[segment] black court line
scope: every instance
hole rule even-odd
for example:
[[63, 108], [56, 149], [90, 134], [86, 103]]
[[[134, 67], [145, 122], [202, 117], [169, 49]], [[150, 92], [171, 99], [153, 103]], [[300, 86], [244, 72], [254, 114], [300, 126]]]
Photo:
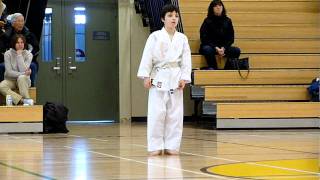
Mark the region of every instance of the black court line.
[[17, 170], [31, 175], [43, 178], [46, 180], [57, 180], [57, 179], [47, 176], [42, 175], [37, 173], [26, 170], [18, 167], [6, 164], [2, 162], [0, 162], [0, 165], [5, 167]]

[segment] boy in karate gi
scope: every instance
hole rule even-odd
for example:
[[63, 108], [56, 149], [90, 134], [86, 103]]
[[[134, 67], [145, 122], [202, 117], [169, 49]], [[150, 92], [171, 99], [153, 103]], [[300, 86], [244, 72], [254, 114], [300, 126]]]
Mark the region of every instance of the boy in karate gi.
[[191, 53], [187, 37], [183, 34], [175, 30], [179, 20], [179, 10], [176, 6], [169, 4], [163, 7], [161, 14], [161, 19], [165, 26], [160, 30], [153, 32], [148, 38], [144, 50], [137, 76], [144, 80], [144, 87], [149, 89], [148, 110], [147, 130], [148, 148], [149, 155], [153, 156], [162, 154], [163, 149], [165, 154], [172, 155], [178, 155], [182, 136], [183, 124], [183, 91], [185, 84], [191, 82]]

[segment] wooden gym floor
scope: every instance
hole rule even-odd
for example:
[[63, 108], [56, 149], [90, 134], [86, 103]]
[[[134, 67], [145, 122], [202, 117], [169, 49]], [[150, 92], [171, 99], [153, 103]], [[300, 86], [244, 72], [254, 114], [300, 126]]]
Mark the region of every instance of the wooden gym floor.
[[66, 134], [0, 134], [0, 180], [32, 180], [36, 179], [91, 180], [119, 179], [123, 180], [132, 179], [138, 180], [143, 179], [157, 180], [162, 179], [197, 179], [201, 180], [208, 179], [274, 179], [315, 180], [320, 178], [319, 165], [320, 133], [318, 129], [265, 130], [214, 130], [204, 129], [192, 124], [185, 125], [180, 156], [168, 156], [148, 157], [146, 150], [146, 123], [127, 123], [123, 124], [68, 124], [70, 133]]

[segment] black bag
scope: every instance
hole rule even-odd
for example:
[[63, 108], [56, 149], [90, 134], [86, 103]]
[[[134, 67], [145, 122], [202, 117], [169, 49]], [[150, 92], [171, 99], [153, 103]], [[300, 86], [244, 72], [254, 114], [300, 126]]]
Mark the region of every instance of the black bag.
[[46, 102], [43, 109], [44, 119], [43, 133], [68, 133], [69, 131], [66, 127], [66, 122], [68, 119], [68, 109], [63, 105], [58, 103]]
[[[249, 58], [247, 57], [245, 58], [240, 58], [242, 59], [234, 58], [228, 58], [225, 66], [225, 69], [230, 70], [238, 70], [238, 72], [240, 76], [242, 79], [246, 79], [249, 75], [250, 71], [249, 62]], [[242, 74], [241, 70], [247, 70], [247, 72], [245, 76]]]
[[316, 79], [313, 79], [309, 87], [307, 88], [309, 93], [311, 97], [311, 101], [314, 102], [319, 102], [320, 98], [319, 100], [319, 95], [320, 79], [318, 78], [314, 78]]

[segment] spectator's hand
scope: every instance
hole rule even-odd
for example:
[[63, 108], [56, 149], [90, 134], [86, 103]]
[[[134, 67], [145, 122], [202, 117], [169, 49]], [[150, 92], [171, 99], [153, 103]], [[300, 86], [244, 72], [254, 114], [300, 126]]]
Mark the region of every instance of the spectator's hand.
[[25, 75], [30, 76], [32, 71], [31, 70], [29, 67], [25, 72]]
[[0, 21], [0, 28], [3, 28], [4, 27], [6, 23], [4, 21]]
[[224, 53], [224, 49], [222, 48], [220, 48], [218, 52], [221, 57], [225, 55]]
[[145, 77], [144, 80], [144, 87], [148, 89], [150, 89], [152, 85], [151, 84], [151, 79], [149, 77]]
[[221, 57], [225, 55], [224, 52], [224, 48], [221, 48], [217, 47], [215, 48], [217, 53], [218, 53], [219, 57], [220, 55]]
[[222, 56], [225, 56], [225, 48], [223, 47], [221, 48]]
[[186, 82], [185, 84], [185, 80], [181, 80], [179, 81], [179, 85], [178, 89], [182, 90], [183, 89], [184, 89]]

